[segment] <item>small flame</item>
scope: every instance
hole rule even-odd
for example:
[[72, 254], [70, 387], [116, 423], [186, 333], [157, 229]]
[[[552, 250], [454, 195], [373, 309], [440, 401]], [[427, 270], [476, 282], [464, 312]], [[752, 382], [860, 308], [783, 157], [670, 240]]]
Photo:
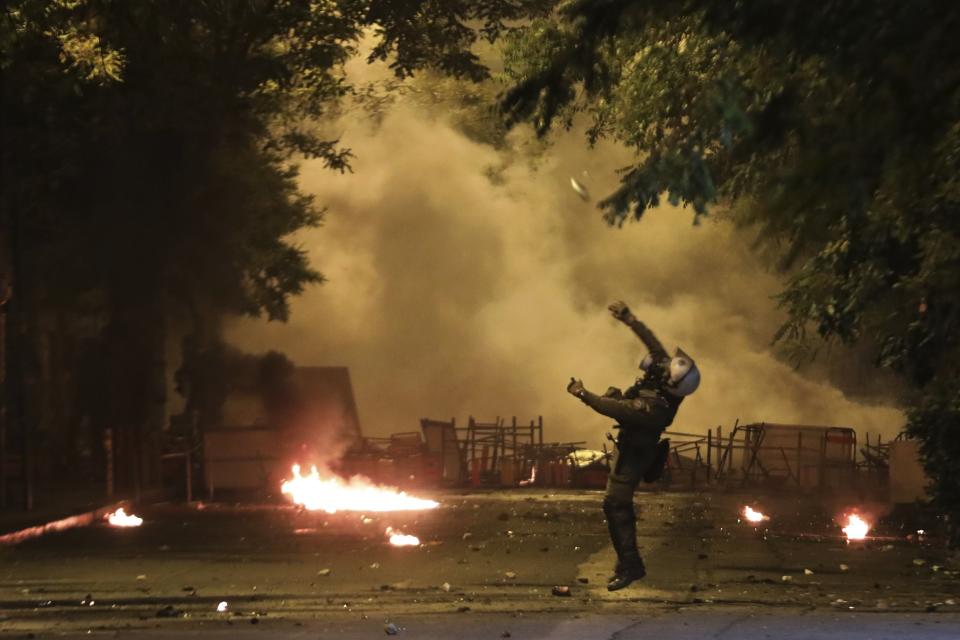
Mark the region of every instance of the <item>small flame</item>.
[[842, 529], [848, 540], [863, 540], [867, 535], [871, 527], [870, 523], [857, 514], [852, 513], [845, 515], [847, 523]]
[[355, 476], [346, 482], [337, 477], [321, 478], [316, 467], [312, 467], [309, 475], [302, 476], [300, 465], [293, 465], [292, 469], [293, 477], [283, 482], [281, 487], [282, 493], [289, 495], [294, 503], [302, 506], [309, 510], [323, 510], [329, 513], [345, 511], [381, 512], [432, 509], [439, 506], [438, 502], [410, 496], [393, 488], [377, 487], [364, 478]]
[[398, 546], [416, 546], [420, 545], [420, 540], [416, 536], [404, 534], [395, 530], [388, 526], [385, 532], [389, 539], [391, 545]]
[[141, 526], [143, 522], [142, 518], [132, 514], [127, 515], [122, 507], [116, 510], [115, 512], [108, 515], [107, 519], [110, 525], [118, 527], [136, 527]]
[[536, 480], [536, 465], [533, 465], [531, 469], [531, 475], [529, 479], [520, 481], [519, 484], [521, 486], [525, 486], [532, 485]]
[[766, 515], [753, 509], [749, 506], [745, 506], [742, 511], [744, 518], [748, 521], [752, 523], [757, 523], [769, 520], [769, 516]]

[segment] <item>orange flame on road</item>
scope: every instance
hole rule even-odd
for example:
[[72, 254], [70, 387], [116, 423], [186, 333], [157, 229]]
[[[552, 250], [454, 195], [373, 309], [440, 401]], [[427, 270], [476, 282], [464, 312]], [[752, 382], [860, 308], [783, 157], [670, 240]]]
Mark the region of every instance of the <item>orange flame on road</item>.
[[769, 516], [766, 515], [753, 509], [749, 506], [745, 506], [742, 511], [744, 518], [748, 521], [752, 523], [757, 523], [769, 520]]
[[126, 514], [124, 509], [122, 507], [117, 509], [114, 513], [108, 514], [107, 519], [109, 524], [116, 527], [136, 527], [141, 526], [143, 522], [142, 518], [132, 514]]
[[855, 513], [845, 515], [847, 523], [842, 529], [848, 540], [863, 540], [867, 535], [871, 527], [870, 523]]
[[390, 544], [397, 546], [416, 546], [420, 545], [420, 540], [416, 536], [404, 534], [394, 530], [392, 527], [387, 527], [385, 534], [389, 537]]
[[292, 469], [293, 477], [283, 482], [281, 487], [282, 493], [287, 494], [295, 504], [301, 505], [308, 510], [322, 510], [332, 514], [341, 511], [382, 512], [432, 509], [439, 506], [438, 502], [409, 496], [403, 492], [393, 488], [378, 487], [365, 478], [356, 476], [346, 481], [336, 477], [321, 478], [316, 466], [312, 467], [309, 475], [301, 475], [300, 465], [293, 465]]

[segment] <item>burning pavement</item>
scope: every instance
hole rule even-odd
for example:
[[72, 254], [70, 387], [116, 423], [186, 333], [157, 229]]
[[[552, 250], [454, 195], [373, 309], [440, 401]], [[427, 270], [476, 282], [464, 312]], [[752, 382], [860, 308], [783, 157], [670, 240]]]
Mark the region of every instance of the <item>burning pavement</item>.
[[638, 533], [650, 574], [642, 581], [622, 592], [608, 593], [604, 584], [614, 559], [600, 514], [600, 492], [523, 490], [435, 494], [436, 507], [401, 511], [307, 509], [287, 504], [139, 507], [140, 527], [112, 527], [108, 523], [56, 533], [3, 549], [0, 602], [3, 629], [27, 632], [132, 629], [215, 627], [251, 622], [276, 630], [319, 621], [344, 620], [383, 626], [385, 621], [451, 614], [451, 625], [477, 614], [566, 617], [662, 615], [682, 611], [817, 611], [848, 615], [864, 612], [925, 615], [924, 620], [955, 621], [960, 612], [960, 571], [936, 541], [875, 525], [864, 540], [849, 542], [837, 517], [812, 504], [798, 506], [795, 502], [750, 507], [769, 518], [755, 523], [744, 520], [744, 495], [641, 492]]

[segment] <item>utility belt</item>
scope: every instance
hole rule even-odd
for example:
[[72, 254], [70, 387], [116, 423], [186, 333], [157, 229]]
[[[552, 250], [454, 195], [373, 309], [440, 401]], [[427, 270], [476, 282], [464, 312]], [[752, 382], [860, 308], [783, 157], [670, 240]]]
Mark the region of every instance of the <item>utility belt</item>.
[[[659, 439], [653, 440], [646, 436], [642, 439], [634, 441], [624, 437], [630, 433], [629, 429], [621, 429], [616, 439], [609, 431], [606, 435], [609, 440], [613, 442], [620, 453], [625, 449], [656, 448], [654, 455], [642, 478], [645, 483], [653, 483], [661, 478], [666, 467], [670, 451], [670, 438]], [[617, 465], [613, 472], [620, 473], [621, 454], [616, 457]]]
[[618, 432], [615, 437], [608, 432], [605, 436], [618, 447], [656, 447], [660, 441], [660, 433], [653, 435], [647, 430], [642, 430], [630, 427], [625, 427], [619, 424], [613, 426]]

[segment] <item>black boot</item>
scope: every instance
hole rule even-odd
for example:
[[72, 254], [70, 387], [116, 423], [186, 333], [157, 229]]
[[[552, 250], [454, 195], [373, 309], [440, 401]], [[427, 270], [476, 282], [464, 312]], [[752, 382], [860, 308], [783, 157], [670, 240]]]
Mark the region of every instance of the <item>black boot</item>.
[[632, 502], [624, 504], [616, 503], [604, 500], [603, 506], [607, 521], [612, 543], [618, 559], [614, 576], [609, 580], [608, 589], [612, 591], [624, 588], [635, 580], [642, 578], [645, 574], [645, 568], [637, 548], [636, 537], [636, 518]]
[[618, 521], [617, 506], [605, 499], [603, 502], [603, 510], [606, 517], [609, 535], [616, 554], [617, 558], [613, 574], [608, 578], [608, 582], [613, 580], [621, 573], [621, 563], [620, 559], [622, 554], [621, 543], [617, 521]]
[[620, 563], [620, 571], [607, 585], [608, 591], [614, 591], [622, 589], [628, 586], [636, 580], [642, 579], [646, 574], [645, 567], [643, 562], [638, 553], [625, 556]]

